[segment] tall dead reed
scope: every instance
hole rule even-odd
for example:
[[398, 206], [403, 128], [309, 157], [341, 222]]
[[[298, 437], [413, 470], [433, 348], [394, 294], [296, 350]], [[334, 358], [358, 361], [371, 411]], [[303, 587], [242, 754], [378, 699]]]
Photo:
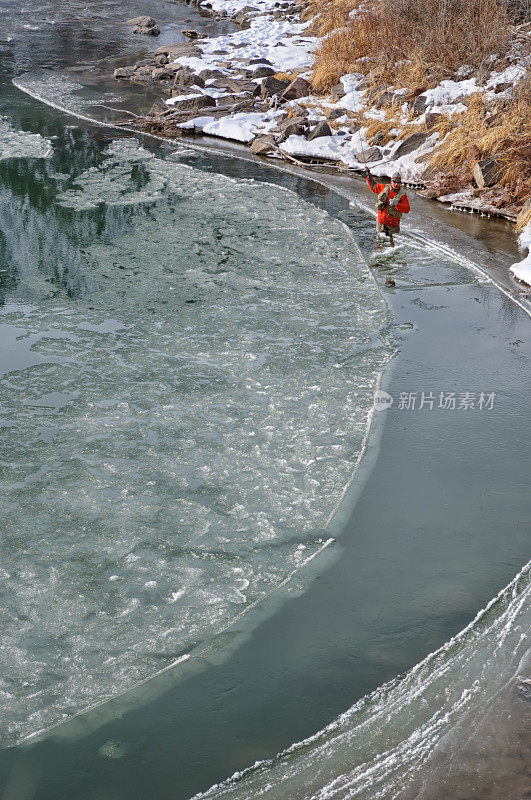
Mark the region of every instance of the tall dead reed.
[[327, 91], [346, 71], [359, 71], [393, 83], [399, 77], [403, 85], [410, 86], [412, 82], [408, 67], [415, 71], [422, 64], [427, 77], [433, 81], [452, 74], [464, 63], [475, 69], [485, 63], [489, 56], [502, 53], [506, 49], [509, 39], [509, 21], [505, 4], [499, 0], [378, 0], [320, 0], [310, 0], [306, 14], [315, 13], [312, 29], [319, 35], [326, 37], [316, 55], [313, 83], [316, 91]]

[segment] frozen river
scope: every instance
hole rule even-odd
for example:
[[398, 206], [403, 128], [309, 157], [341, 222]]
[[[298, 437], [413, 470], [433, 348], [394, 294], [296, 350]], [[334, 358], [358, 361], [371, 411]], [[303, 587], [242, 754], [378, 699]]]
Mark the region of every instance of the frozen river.
[[[142, 10], [113, 1], [85, 8], [82, 4], [8, 6], [8, 40], [0, 44], [0, 489], [1, 736], [0, 772], [4, 785], [16, 785], [21, 762], [35, 784], [36, 797], [112, 797], [187, 798], [199, 790], [214, 798], [393, 798], [400, 786], [417, 793], [436, 754], [473, 717], [475, 728], [501, 686], [526, 673], [529, 576], [529, 468], [527, 405], [530, 324], [527, 312], [466, 262], [420, 234], [406, 235], [397, 249], [375, 248], [371, 214], [321, 186], [220, 155], [129, 137], [86, 120], [103, 118], [98, 98], [127, 103], [130, 95], [100, 78], [113, 58], [136, 55], [130, 29], [118, 23]], [[156, 16], [173, 40], [183, 22], [214, 26], [187, 7], [161, 3]], [[374, 394], [381, 386], [394, 400], [386, 414], [374, 410]], [[518, 579], [469, 627], [470, 621], [520, 572]], [[45, 731], [37, 745], [16, 746]]]

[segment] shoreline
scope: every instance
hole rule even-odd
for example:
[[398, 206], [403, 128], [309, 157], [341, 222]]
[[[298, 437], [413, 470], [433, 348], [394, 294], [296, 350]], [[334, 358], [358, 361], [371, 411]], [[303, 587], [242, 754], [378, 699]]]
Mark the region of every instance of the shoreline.
[[[378, 118], [382, 108], [366, 106], [363, 75], [346, 75], [328, 98], [313, 95], [310, 81], [313, 53], [320, 40], [303, 34], [308, 24], [299, 22], [301, 7], [292, 0], [272, 4], [272, 0], [261, 0], [259, 8], [241, 5], [241, 0], [218, 0], [213, 4], [195, 0], [194, 5], [217, 20], [229, 20], [240, 28], [233, 33], [212, 37], [193, 30], [183, 31], [190, 41], [164, 45], [156, 49], [151, 57], [131, 66], [114, 69], [114, 78], [160, 90], [160, 97], [147, 113], [116, 125], [131, 127], [140, 132], [172, 140], [183, 137], [189, 142], [200, 137], [209, 141], [241, 142], [264, 163], [285, 162], [312, 172], [325, 170], [338, 175], [362, 175], [367, 164], [376, 177], [387, 177], [395, 168], [402, 171], [404, 185], [426, 199], [437, 199], [450, 210], [516, 222], [522, 220], [530, 204], [526, 203], [518, 217], [518, 207], [504, 202], [488, 202], [490, 189], [449, 189], [448, 176], [441, 179], [449, 191], [443, 196], [423, 174], [426, 160], [437, 143], [438, 133], [431, 133], [427, 121], [425, 133], [416, 133], [382, 147], [377, 148], [349, 108], [364, 108], [367, 115]], [[526, 285], [525, 260], [510, 265], [520, 287]], [[508, 90], [499, 92], [498, 86], [508, 69], [492, 75], [490, 94], [503, 98]], [[525, 251], [528, 237], [520, 237], [520, 248]], [[459, 86], [449, 99], [460, 100]], [[459, 103], [444, 108], [458, 109]], [[428, 108], [421, 116], [429, 118]]]
[[[348, 645], [346, 654], [336, 654], [338, 665], [345, 661], [345, 673], [341, 670], [331, 685], [326, 687], [327, 696], [326, 715], [329, 708], [340, 713], [345, 710], [344, 694], [357, 691], [349, 684], [357, 678], [352, 664], [365, 640], [365, 631], [360, 620], [358, 638], [354, 636], [352, 643], [343, 643], [344, 632], [352, 623], [348, 609], [355, 607], [361, 598], [355, 581], [349, 580], [352, 568], [359, 564], [359, 554], [363, 551], [368, 562], [379, 563], [384, 572], [381, 583], [386, 586], [396, 573], [395, 565], [388, 564], [392, 571], [387, 576], [385, 560], [379, 560], [380, 547], [374, 540], [374, 531], [385, 532], [395, 514], [400, 520], [402, 505], [407, 506], [415, 492], [415, 476], [409, 476], [402, 493], [399, 481], [406, 478], [400, 465], [394, 459], [382, 458], [377, 465], [378, 474], [368, 476], [371, 487], [368, 496], [363, 488], [361, 503], [356, 507], [354, 520], [338, 540], [341, 558], [335, 553], [334, 563], [312, 567], [321, 580], [313, 581], [309, 589], [298, 597], [292, 592], [290, 602], [286, 602], [278, 614], [278, 608], [269, 609], [274, 615], [260, 624], [261, 634], [257, 635], [258, 627], [242, 624], [237, 627], [240, 638], [228, 647], [221, 641], [222, 651], [209, 654], [181, 668], [188, 675], [181, 687], [174, 685], [164, 697], [147, 697], [142, 693], [134, 691], [138, 705], [135, 711], [127, 704], [124, 714], [123, 700], [111, 701], [105, 711], [116, 714], [115, 720], [103, 719], [100, 710], [88, 716], [100, 724], [94, 730], [84, 726], [91, 721], [81, 718], [70, 726], [85, 735], [82, 740], [49, 739], [2, 757], [2, 766], [6, 767], [17, 754], [27, 761], [30, 769], [35, 765], [54, 783], [53, 763], [61, 765], [57, 787], [65, 786], [64, 780], [74, 780], [74, 789], [79, 788], [75, 775], [76, 765], [84, 763], [91, 780], [95, 780], [105, 765], [97, 755], [104, 742], [110, 740], [124, 741], [133, 753], [143, 753], [136, 768], [127, 756], [122, 762], [109, 762], [118, 772], [107, 773], [111, 782], [117, 779], [116, 791], [122, 781], [132, 797], [135, 779], [148, 790], [147, 777], [142, 775], [142, 759], [159, 766], [164, 757], [172, 758], [176, 735], [184, 748], [179, 756], [184, 762], [189, 754], [191, 764], [196, 758], [194, 743], [203, 741], [205, 731], [209, 731], [207, 748], [212, 747], [212, 762], [208, 764], [209, 770], [217, 770], [217, 777], [223, 777], [224, 762], [221, 757], [216, 761], [214, 757], [220, 741], [232, 741], [226, 730], [209, 729], [212, 724], [220, 722], [219, 713], [212, 715], [211, 708], [230, 691], [231, 702], [237, 696], [230, 726], [234, 723], [237, 731], [233, 754], [227, 763], [234, 764], [232, 758], [239, 758], [251, 764], [254, 759], [253, 746], [258, 746], [257, 733], [262, 736], [263, 709], [260, 702], [260, 678], [267, 679], [268, 671], [274, 666], [279, 679], [289, 674], [297, 702], [303, 702], [300, 674], [291, 674], [292, 654], [288, 645], [297, 630], [307, 633], [304, 653], [297, 647], [297, 669], [307, 677], [315, 667], [317, 674], [327, 666], [322, 664], [323, 653], [334, 652], [303, 627], [303, 620], [314, 620], [316, 629], [330, 638], [331, 644]], [[413, 364], [421, 375], [428, 365], [433, 365], [432, 355], [438, 351], [437, 345], [441, 322], [436, 320], [441, 313], [451, 318], [451, 311], [431, 311], [410, 302], [415, 295], [397, 290], [389, 293], [400, 312], [399, 323], [408, 320], [413, 312], [415, 321], [421, 322], [432, 345], [423, 344], [424, 358], [418, 365], [419, 335], [403, 332], [408, 354], [399, 365], [393, 365], [389, 383], [385, 380], [384, 387], [393, 391], [407, 380]], [[411, 651], [406, 645], [399, 661], [394, 654], [386, 652], [385, 639], [380, 643], [381, 653], [375, 640], [376, 649], [362, 673], [369, 689], [371, 676], [377, 685], [407, 666], [416, 663], [416, 655], [422, 652], [422, 641], [417, 642]], [[402, 432], [402, 424], [383, 425], [383, 436], [395, 442], [390, 451], [402, 452], [402, 445], [407, 443], [412, 452], [428, 454], [419, 444], [432, 422], [426, 418], [417, 432], [417, 421], [406, 414], [403, 420], [411, 429]], [[415, 289], [425, 300], [435, 302], [449, 291], [458, 293], [454, 299], [470, 297], [479, 291], [490, 294], [496, 305], [492, 310], [493, 320], [503, 308], [502, 298], [490, 288], [436, 285]], [[294, 728], [291, 740], [291, 728], [285, 730], [284, 703], [292, 693], [289, 686], [274, 690], [268, 677], [271, 693], [273, 720], [270, 730], [277, 726], [287, 746], [300, 738]], [[448, 594], [446, 614], [439, 617], [441, 626], [439, 642], [445, 643], [445, 621], [459, 630], [469, 619], [469, 612], [475, 613], [474, 605], [464, 597], [462, 607], [452, 605], [456, 601]], [[252, 740], [248, 746], [245, 715], [248, 709], [261, 721], [257, 731], [251, 724]], [[393, 488], [393, 493], [384, 503], [376, 504], [382, 482]], [[418, 545], [410, 540], [406, 523], [403, 527], [404, 542], [411, 550], [403, 555], [418, 553]], [[386, 625], [385, 608], [392, 606], [379, 597], [383, 616], [376, 625]], [[342, 609], [342, 617], [326, 621], [332, 608]], [[482, 306], [470, 303], [478, 321], [483, 318]], [[383, 513], [375, 527], [371, 520], [375, 509]], [[492, 596], [485, 592], [478, 595], [478, 605]], [[426, 464], [418, 463], [418, 477], [426, 473]], [[274, 743], [266, 736], [265, 742], [275, 755]], [[498, 567], [499, 584], [504, 585], [505, 576]], [[173, 681], [170, 673], [162, 681], [167, 686]], [[193, 672], [201, 666], [201, 676], [194, 677]], [[220, 665], [219, 660], [224, 652], [228, 659]], [[294, 726], [298, 715], [293, 712], [290, 716]], [[411, 602], [409, 592], [405, 591], [404, 600]], [[177, 795], [173, 787], [167, 797]], [[474, 434], [471, 444], [480, 442]], [[126, 776], [133, 766], [131, 780]], [[242, 685], [243, 693], [233, 687]], [[449, 469], [455, 469], [451, 457]], [[233, 646], [237, 644], [242, 645], [236, 652]], [[498, 544], [505, 551], [506, 543]], [[366, 608], [371, 619], [372, 609]], [[175, 719], [179, 720], [176, 734]], [[289, 689], [288, 695], [285, 699], [283, 693]], [[147, 706], [141, 702], [150, 699]], [[306, 722], [310, 730], [313, 723]], [[351, 556], [346, 559], [346, 549]], [[288, 594], [279, 599], [289, 599]], [[297, 637], [297, 645], [303, 645]], [[395, 389], [390, 388], [395, 380]]]
[[[308, 174], [308, 171], [305, 170], [306, 174], [307, 181], [315, 181], [315, 173]], [[438, 312], [434, 311], [435, 312], [431, 313], [429, 319], [431, 318], [433, 322], [437, 325], [437, 320]], [[159, 708], [163, 713], [159, 716], [164, 719], [164, 713], [165, 711], [164, 704], [160, 704]], [[486, 290], [481, 288], [481, 285], [477, 291], [480, 295], [483, 294], [484, 296], [487, 294]], [[281, 170], [287, 171], [291, 169], [288, 165], [282, 165]], [[278, 169], [278, 165], [274, 163], [268, 162], [271, 167]], [[248, 152], [245, 148], [241, 151], [247, 155], [247, 156], [252, 158], [252, 156], [249, 156]], [[407, 298], [408, 296], [406, 292], [402, 292], [402, 298]], [[500, 313], [503, 309], [503, 304], [499, 302], [500, 309]], [[416, 314], [421, 312], [417, 309], [421, 307], [415, 307]], [[293, 167], [293, 171], [300, 169], [297, 167]], [[88, 754], [91, 755], [91, 752], [89, 748]], [[492, 296], [498, 293], [492, 292]], [[177, 709], [179, 712], [179, 707], [177, 704]], [[263, 163], [259, 164], [262, 168]], [[427, 297], [427, 293], [423, 296]], [[412, 297], [411, 293], [408, 297]], [[403, 303], [407, 302], [403, 299]], [[228, 688], [230, 691], [230, 683]], [[472, 304], [473, 309], [475, 304]], [[178, 716], [178, 712], [175, 716], [176, 717]], [[62, 762], [59, 760], [59, 765]], [[156, 764], [156, 761], [152, 762]], [[67, 760], [68, 758], [70, 756], [67, 756]], [[495, 303], [498, 305], [498, 302]], [[448, 291], [452, 291], [451, 289]], [[400, 293], [398, 296], [400, 297]], [[101, 768], [101, 761], [100, 766]], [[156, 749], [155, 752], [156, 755]], [[505, 304], [508, 305], [510, 304]], [[127, 763], [127, 758], [126, 761]]]
[[[434, 191], [433, 182], [424, 174], [425, 164], [416, 164], [418, 158], [424, 162], [437, 142], [438, 133], [430, 134], [429, 122], [425, 121], [426, 133], [417, 133], [393, 144], [375, 146], [365, 139], [366, 132], [362, 125], [353, 123], [353, 107], [378, 120], [378, 111], [388, 106], [377, 101], [373, 106], [361, 75], [345, 75], [328, 96], [315, 95], [310, 82], [314, 51], [322, 40], [317, 37], [303, 35], [308, 24], [300, 21], [301, 6], [294, 1], [276, 2], [262, 0], [260, 9], [250, 5], [230, 16], [227, 10], [238, 8], [238, 0], [218, 0], [215, 11], [211, 2], [194, 1], [203, 14], [211, 13], [214, 19], [228, 19], [241, 29], [235, 33], [210, 37], [193, 30], [182, 30], [190, 41], [164, 45], [156, 49], [152, 58], [114, 71], [114, 78], [160, 87], [163, 102], [156, 103], [148, 113], [140, 116], [139, 129], [171, 136], [204, 134], [250, 144], [252, 152], [265, 158], [276, 157], [311, 168], [314, 164], [361, 174], [368, 164], [375, 176], [387, 177], [395, 169], [405, 169], [404, 183], [411, 188], [420, 189], [428, 199], [437, 198], [454, 209], [516, 221], [519, 209], [505, 199], [494, 204], [488, 202], [490, 182], [470, 195], [460, 187], [444, 194]], [[212, 120], [226, 121], [243, 111], [254, 111], [265, 116], [262, 120], [240, 120], [240, 131], [222, 124], [212, 125]], [[508, 89], [498, 90], [508, 69], [501, 73], [494, 73], [487, 86], [491, 95], [505, 100]], [[336, 146], [348, 129], [359, 150], [358, 159], [344, 147], [340, 151]], [[470, 86], [446, 88], [447, 100], [461, 99], [461, 91], [471, 94]], [[515, 35], [525, 52], [527, 32], [523, 24]], [[420, 95], [419, 107], [431, 109], [430, 100]], [[278, 48], [279, 55], [271, 56], [271, 48]], [[299, 146], [304, 138], [308, 139], [306, 148]], [[455, 111], [449, 101], [444, 108]], [[254, 28], [254, 35], [241, 36]]]

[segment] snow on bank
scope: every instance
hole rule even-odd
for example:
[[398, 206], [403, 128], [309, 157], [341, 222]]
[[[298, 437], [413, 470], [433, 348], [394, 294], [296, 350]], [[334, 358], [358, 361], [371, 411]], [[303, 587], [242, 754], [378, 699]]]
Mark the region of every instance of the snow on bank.
[[[353, 134], [341, 129], [332, 136], [323, 136], [308, 142], [303, 136], [292, 135], [280, 145], [280, 149], [287, 154], [294, 156], [336, 161], [340, 161], [350, 168], [363, 170], [366, 164], [358, 159], [370, 148], [366, 135], [366, 127]], [[402, 140], [390, 144], [382, 149], [382, 157], [380, 161], [368, 164], [372, 173], [376, 176], [388, 176], [390, 169], [400, 171], [403, 181], [413, 183], [417, 182], [421, 173], [425, 168], [425, 163], [417, 164], [415, 160], [432, 151], [438, 142], [439, 134], [434, 133], [419, 147], [411, 153], [398, 157], [394, 156]]]
[[510, 271], [514, 274], [517, 279], [531, 285], [531, 222], [529, 222], [520, 235], [519, 240], [519, 245], [521, 250], [524, 251], [527, 249], [527, 256], [520, 262], [514, 264], [510, 267]]
[[[406, 90], [389, 87], [396, 109], [396, 128], [391, 133], [397, 137], [376, 149], [367, 136], [367, 127], [356, 130], [348, 113], [362, 112], [368, 121], [386, 119], [386, 109], [372, 107], [365, 87], [359, 88], [366, 77], [361, 73], [348, 73], [339, 78], [346, 95], [336, 99], [311, 96], [282, 104], [278, 114], [285, 114], [296, 104], [306, 107], [309, 123], [324, 120], [332, 110], [336, 121], [332, 134], [309, 141], [303, 136], [293, 135], [279, 145], [286, 155], [317, 160], [340, 162], [351, 169], [364, 170], [366, 153], [371, 147], [374, 160], [367, 164], [376, 177], [387, 177], [392, 170], [400, 171], [405, 183], [421, 183], [426, 166], [426, 158], [441, 142], [439, 133], [432, 133], [411, 152], [396, 156], [408, 134], [400, 131], [411, 119], [411, 110], [404, 97]], [[305, 34], [310, 22], [301, 23], [288, 8], [282, 10], [276, 0], [256, 0], [251, 8], [245, 0], [205, 0], [200, 7], [231, 15], [245, 8], [250, 16], [249, 27], [214, 38], [197, 40], [193, 43], [201, 52], [201, 56], [176, 58], [175, 62], [198, 73], [206, 69], [215, 69], [234, 78], [249, 76], [249, 67], [262, 61], [271, 65], [275, 71], [310, 78], [315, 52], [322, 40]], [[450, 118], [467, 111], [468, 100], [474, 93], [481, 93], [488, 99], [502, 99], [510, 96], [516, 83], [524, 76], [531, 58], [515, 52], [511, 57], [512, 63], [499, 72], [494, 69], [481, 85], [469, 66], [463, 65], [455, 79], [443, 79], [439, 85], [422, 93], [416, 101], [421, 111], [413, 121], [417, 124], [410, 132], [422, 132], [429, 112], [443, 114]], [[263, 110], [227, 115], [221, 119], [201, 116], [183, 123], [180, 127], [231, 140], [249, 143], [258, 135], [268, 132], [276, 124], [272, 112]], [[191, 91], [210, 96], [216, 101], [233, 93], [207, 85], [204, 89], [195, 86]], [[181, 97], [166, 100], [168, 106], [178, 101]], [[494, 55], [489, 62], [494, 66], [496, 59]], [[291, 116], [299, 114], [301, 110], [295, 110]], [[443, 199], [452, 203], [452, 198]]]
[[257, 112], [240, 112], [220, 119], [212, 120], [203, 126], [203, 133], [246, 143], [252, 141], [257, 135], [266, 133], [277, 124], [276, 116], [274, 113], [268, 114]]
[[[250, 27], [233, 33], [214, 38], [195, 41], [194, 44], [202, 50], [202, 57], [178, 57], [175, 62], [189, 67], [197, 72], [209, 68], [223, 69], [229, 59], [234, 68], [248, 68], [248, 59], [266, 58], [275, 70], [288, 72], [306, 70], [312, 66], [314, 58], [314, 51], [320, 43], [320, 38], [302, 35], [309, 23], [296, 23], [286, 19], [275, 19], [267, 15], [252, 18]], [[229, 57], [219, 53], [220, 50], [228, 51]]]
[[[207, 11], [210, 10], [214, 12], [223, 12], [230, 16], [235, 14], [250, 6], [248, 0], [206, 0], [200, 3], [200, 7]], [[275, 4], [276, 0], [253, 0], [252, 4], [253, 8], [257, 9], [261, 14], [275, 11]]]

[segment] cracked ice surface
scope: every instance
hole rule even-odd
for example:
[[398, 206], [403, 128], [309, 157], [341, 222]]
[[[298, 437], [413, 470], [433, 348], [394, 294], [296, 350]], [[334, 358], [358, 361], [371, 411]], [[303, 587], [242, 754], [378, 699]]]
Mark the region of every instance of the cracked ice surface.
[[[6, 237], [8, 252], [21, 263], [18, 287], [0, 317], [5, 343], [0, 414], [4, 455], [1, 479], [3, 540], [1, 610], [3, 668], [0, 695], [3, 736], [13, 741], [126, 689], [213, 638], [252, 603], [263, 598], [323, 547], [332, 517], [353, 475], [366, 433], [374, 390], [391, 351], [381, 336], [387, 310], [351, 236], [341, 224], [286, 190], [200, 171], [180, 163], [178, 155], [162, 160], [130, 141], [113, 142], [99, 163], [60, 185], [56, 208], [37, 226], [31, 207], [14, 207]], [[48, 270], [63, 270], [65, 290], [50, 294], [37, 259], [24, 258], [22, 229], [36, 230], [32, 253], [45, 253]]]

